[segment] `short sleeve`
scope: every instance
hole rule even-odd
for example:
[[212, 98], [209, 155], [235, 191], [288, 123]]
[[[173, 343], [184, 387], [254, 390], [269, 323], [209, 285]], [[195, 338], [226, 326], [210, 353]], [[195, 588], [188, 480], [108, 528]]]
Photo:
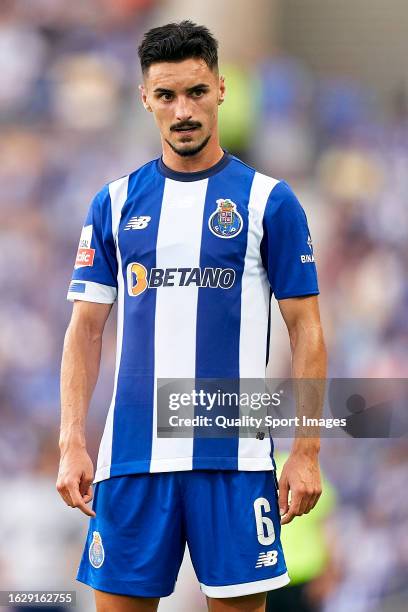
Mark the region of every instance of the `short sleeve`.
[[261, 253], [263, 264], [266, 270], [272, 291], [277, 299], [319, 294], [318, 279], [312, 242], [305, 212], [289, 184], [281, 180], [272, 190], [265, 208], [263, 223], [264, 234], [261, 243]]
[[69, 288], [67, 297], [68, 301], [81, 300], [108, 304], [116, 301], [117, 289], [117, 276], [118, 268], [115, 244], [112, 232], [112, 220], [110, 196], [108, 186], [105, 186], [95, 197], [90, 205], [80, 238], [71, 282]]

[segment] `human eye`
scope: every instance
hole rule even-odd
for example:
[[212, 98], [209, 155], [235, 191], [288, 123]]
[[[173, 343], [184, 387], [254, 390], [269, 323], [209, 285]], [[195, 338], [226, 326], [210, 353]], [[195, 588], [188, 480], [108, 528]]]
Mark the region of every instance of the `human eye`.
[[172, 94], [169, 92], [164, 92], [160, 94], [159, 95], [159, 99], [164, 101], [167, 102], [171, 101], [173, 98], [173, 94]]
[[192, 96], [196, 98], [202, 97], [204, 95], [205, 91], [203, 88], [198, 88], [192, 91]]

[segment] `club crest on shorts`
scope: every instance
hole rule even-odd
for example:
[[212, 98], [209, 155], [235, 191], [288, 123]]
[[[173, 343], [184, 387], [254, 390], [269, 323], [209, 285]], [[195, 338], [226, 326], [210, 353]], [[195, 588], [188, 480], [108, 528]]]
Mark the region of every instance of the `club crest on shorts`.
[[91, 544], [89, 548], [89, 560], [92, 566], [97, 569], [101, 567], [104, 561], [105, 555], [104, 548], [102, 543], [102, 539], [100, 533], [94, 530], [93, 535], [93, 539]]
[[208, 224], [211, 232], [215, 235], [222, 238], [232, 238], [236, 236], [241, 232], [243, 225], [243, 221], [241, 216], [237, 211], [236, 204], [229, 199], [216, 199], [217, 209], [210, 215]]

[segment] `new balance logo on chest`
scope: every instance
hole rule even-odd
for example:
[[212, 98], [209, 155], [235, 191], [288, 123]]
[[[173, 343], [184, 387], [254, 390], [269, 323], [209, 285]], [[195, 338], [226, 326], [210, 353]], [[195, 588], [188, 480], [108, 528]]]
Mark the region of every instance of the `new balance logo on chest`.
[[138, 230], [145, 229], [148, 225], [151, 220], [151, 216], [133, 216], [126, 225], [124, 229], [125, 230]]

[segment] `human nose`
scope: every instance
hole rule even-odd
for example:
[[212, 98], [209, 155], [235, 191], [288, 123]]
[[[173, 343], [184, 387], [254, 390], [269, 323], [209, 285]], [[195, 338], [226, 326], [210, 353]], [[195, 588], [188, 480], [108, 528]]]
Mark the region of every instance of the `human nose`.
[[176, 117], [178, 121], [185, 121], [191, 119], [192, 115], [190, 106], [188, 101], [185, 96], [181, 96], [177, 99], [176, 112]]

